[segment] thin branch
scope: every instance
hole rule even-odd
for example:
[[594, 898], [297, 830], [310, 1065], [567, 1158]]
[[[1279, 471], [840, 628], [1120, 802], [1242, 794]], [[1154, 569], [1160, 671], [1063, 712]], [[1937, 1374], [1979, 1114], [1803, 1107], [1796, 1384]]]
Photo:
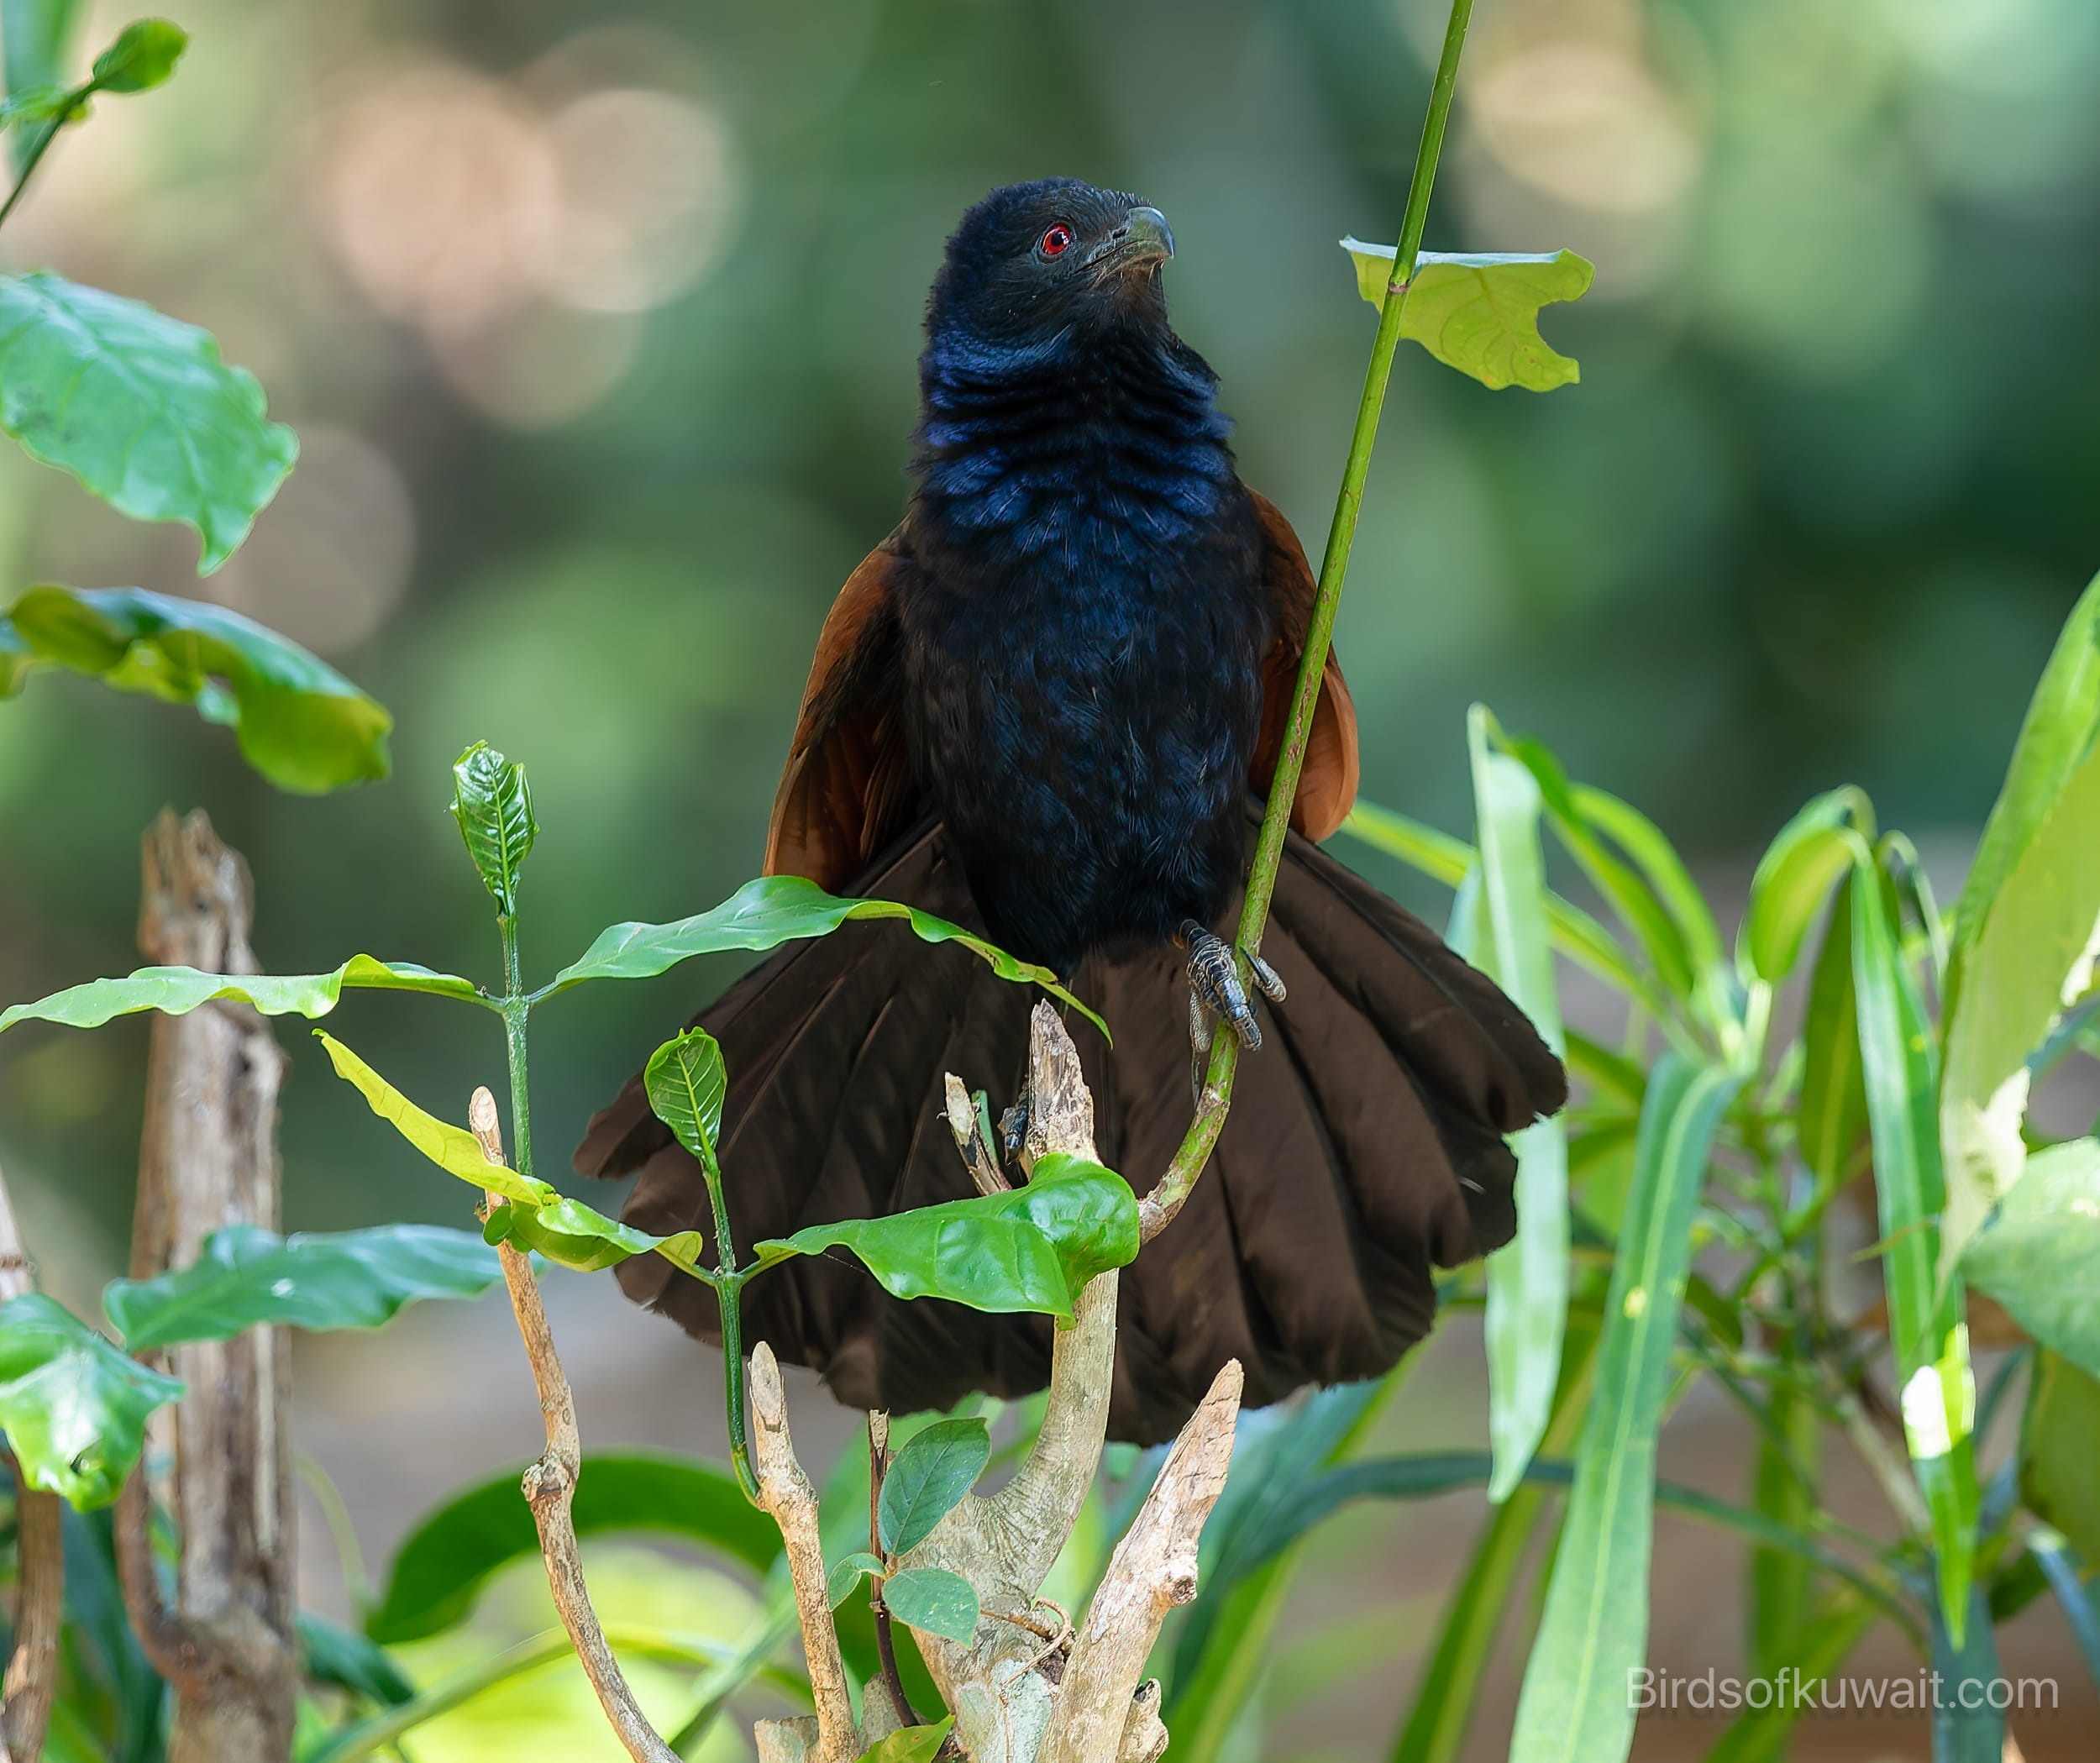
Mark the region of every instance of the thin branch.
[[[534, 1518], [556, 1610], [615, 1733], [635, 1763], [679, 1763], [679, 1760], [643, 1713], [612, 1650], [589, 1597], [571, 1511], [580, 1468], [580, 1440], [571, 1388], [561, 1367], [529, 1257], [507, 1242], [497, 1247], [508, 1291], [534, 1377], [545, 1425], [547, 1450], [523, 1474], [522, 1491]], [[469, 1121], [490, 1163], [504, 1163], [501, 1132], [494, 1098], [484, 1087], [472, 1095]]]
[[[59, 1495], [29, 1488], [12, 1452], [3, 1457], [12, 1476], [17, 1509], [17, 1591], [13, 1652], [6, 1662], [3, 1712], [0, 1712], [0, 1745], [12, 1763], [38, 1763], [46, 1736], [55, 1688], [64, 1588], [62, 1511]], [[0, 1177], [0, 1301], [29, 1293], [35, 1286], [3, 1177]]]
[[[905, 1691], [895, 1653], [891, 1613], [882, 1599], [884, 1575], [872, 1575], [869, 1583], [869, 1602], [875, 1630], [881, 1683], [900, 1724], [920, 1724]], [[890, 1418], [886, 1410], [869, 1410], [867, 1416], [869, 1469], [869, 1550], [879, 1560], [886, 1558], [881, 1538], [879, 1512], [883, 1482], [893, 1455], [889, 1449]]]

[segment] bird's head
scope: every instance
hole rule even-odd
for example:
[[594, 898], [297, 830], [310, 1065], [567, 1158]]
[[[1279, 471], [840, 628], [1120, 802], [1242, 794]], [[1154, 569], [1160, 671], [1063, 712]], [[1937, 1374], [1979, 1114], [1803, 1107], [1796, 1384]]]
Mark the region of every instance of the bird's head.
[[1174, 249], [1165, 217], [1133, 196], [1062, 178], [1010, 186], [995, 191], [966, 213], [950, 240], [928, 304], [929, 333], [960, 329], [989, 343], [1018, 345], [1047, 343], [1072, 328], [1107, 325], [1167, 325], [1160, 271]]

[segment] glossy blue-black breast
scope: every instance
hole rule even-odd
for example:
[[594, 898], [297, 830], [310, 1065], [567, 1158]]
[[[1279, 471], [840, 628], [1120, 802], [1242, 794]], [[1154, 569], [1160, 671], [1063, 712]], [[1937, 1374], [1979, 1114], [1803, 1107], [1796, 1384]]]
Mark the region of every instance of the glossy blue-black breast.
[[1259, 518], [1233, 467], [1209, 368], [1170, 335], [1118, 333], [1021, 351], [936, 338], [922, 363], [923, 417], [906, 550], [894, 578], [905, 677], [901, 709], [917, 784], [942, 812], [989, 931], [1009, 948], [1068, 973], [1087, 952], [1164, 942], [1186, 918], [1215, 924], [1238, 888], [1248, 769], [1262, 709], [1261, 662], [1273, 633]]

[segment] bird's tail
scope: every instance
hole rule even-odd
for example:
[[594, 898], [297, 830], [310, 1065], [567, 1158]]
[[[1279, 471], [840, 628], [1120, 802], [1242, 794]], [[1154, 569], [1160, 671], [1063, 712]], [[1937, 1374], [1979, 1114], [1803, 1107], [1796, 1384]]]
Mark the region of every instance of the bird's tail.
[[[1502, 1245], [1514, 1231], [1513, 1160], [1502, 1136], [1562, 1105], [1565, 1074], [1520, 1011], [1424, 924], [1295, 835], [1282, 863], [1263, 951], [1289, 987], [1263, 1050], [1240, 1061], [1233, 1107], [1211, 1162], [1180, 1215], [1123, 1275], [1111, 1434], [1142, 1444], [1171, 1436], [1228, 1356], [1243, 1362], [1248, 1406], [1278, 1400], [1297, 1387], [1375, 1376], [1429, 1330], [1434, 1311], [1432, 1267], [1455, 1265]], [[1031, 995], [953, 944], [932, 948], [890, 921], [795, 946], [753, 972], [697, 1020], [721, 1041], [730, 1078], [721, 1154], [732, 1221], [745, 1244], [811, 1225], [963, 1198], [974, 1192], [942, 1116], [943, 1073], [988, 1089], [995, 1113], [1012, 1099], [1025, 1062]], [[785, 1262], [746, 1288], [746, 1335], [822, 1372], [843, 1402], [900, 1411], [948, 1407], [973, 1389], [1014, 1397], [1042, 1387], [1049, 1372], [1049, 1326], [1043, 1318], [988, 1315], [942, 1301], [897, 1302], [843, 1257]], [[1116, 1044], [1074, 1023], [1095, 1101], [1100, 1153], [1142, 1191], [1164, 1171], [1189, 1121], [1185, 979], [1172, 951], [1083, 965], [1074, 989], [1108, 1019]], [[709, 1225], [700, 1172], [649, 1113], [638, 1079], [595, 1120], [575, 1162], [592, 1176], [643, 1172], [624, 1215], [655, 1233]], [[975, 923], [968, 889], [938, 823], [928, 821], [885, 853], [856, 889]], [[647, 1257], [621, 1268], [627, 1291], [706, 1339], [720, 1338], [711, 1293]]]

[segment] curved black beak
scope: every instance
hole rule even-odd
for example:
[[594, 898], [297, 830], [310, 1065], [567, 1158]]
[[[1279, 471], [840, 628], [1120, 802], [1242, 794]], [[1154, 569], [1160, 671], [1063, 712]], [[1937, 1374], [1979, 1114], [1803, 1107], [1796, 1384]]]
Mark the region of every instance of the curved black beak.
[[1086, 259], [1089, 266], [1128, 270], [1155, 266], [1173, 257], [1173, 238], [1165, 218], [1156, 207], [1138, 205], [1129, 211], [1123, 223], [1105, 237]]

